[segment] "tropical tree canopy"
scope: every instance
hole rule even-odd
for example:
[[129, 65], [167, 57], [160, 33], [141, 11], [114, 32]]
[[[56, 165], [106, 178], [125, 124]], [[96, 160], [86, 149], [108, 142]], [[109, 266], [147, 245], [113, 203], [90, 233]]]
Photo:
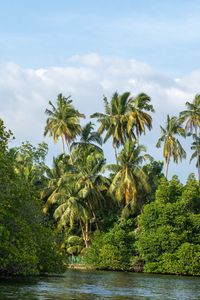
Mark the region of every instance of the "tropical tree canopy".
[[80, 140], [77, 142], [73, 142], [71, 146], [71, 149], [75, 149], [74, 148], [81, 150], [85, 150], [87, 149], [92, 151], [93, 150], [99, 151], [102, 152], [102, 150], [100, 146], [102, 145], [102, 139], [99, 133], [95, 131], [94, 130], [94, 123], [93, 125], [91, 121], [81, 128], [80, 136]]
[[192, 102], [193, 103], [187, 102], [186, 103], [186, 107], [187, 109], [181, 112], [180, 115], [180, 119], [184, 124], [185, 122], [185, 128], [188, 133], [193, 136], [193, 142], [191, 148], [194, 151], [192, 155], [191, 160], [195, 158], [196, 156], [197, 162], [196, 166], [197, 166], [198, 171], [198, 175], [199, 181], [200, 183], [200, 152], [199, 148], [200, 130], [200, 95], [198, 94], [197, 94]]
[[52, 108], [45, 111], [48, 116], [44, 132], [45, 137], [48, 133], [51, 138], [52, 136], [54, 141], [56, 144], [61, 136], [63, 148], [64, 153], [64, 144], [65, 142], [69, 150], [70, 144], [76, 137], [81, 131], [80, 118], [85, 116], [75, 109], [72, 103], [71, 96], [67, 97], [67, 98], [59, 94], [56, 102], [56, 106], [49, 100], [49, 104]]
[[117, 200], [124, 205], [128, 205], [130, 202], [134, 202], [137, 205], [139, 205], [138, 200], [139, 191], [141, 192], [142, 190], [146, 191], [150, 188], [147, 181], [147, 177], [142, 167], [142, 163], [147, 160], [149, 160], [152, 158], [147, 154], [143, 154], [143, 152], [146, 152], [146, 148], [142, 145], [138, 145], [132, 141], [127, 141], [118, 157], [119, 165], [109, 165], [107, 166], [110, 171], [114, 171], [116, 175], [114, 177], [110, 187], [109, 192], [114, 195]]
[[145, 132], [145, 128], [152, 129], [152, 119], [150, 115], [145, 111], [154, 111], [153, 107], [150, 103], [150, 97], [144, 93], [140, 94], [134, 99], [128, 91], [120, 95], [116, 91], [110, 100], [110, 103], [106, 97], [104, 97], [104, 103], [105, 113], [96, 113], [91, 116], [93, 118], [97, 118], [97, 120], [100, 124], [98, 131], [101, 134], [105, 133], [104, 143], [112, 136], [112, 144], [115, 149], [121, 145], [125, 144], [127, 140], [134, 140], [139, 139], [139, 135]]
[[176, 163], [184, 158], [186, 158], [186, 153], [182, 146], [180, 142], [176, 137], [177, 135], [180, 136], [185, 137], [186, 135], [184, 128], [181, 125], [181, 120], [174, 116], [170, 117], [168, 114], [167, 119], [166, 126], [165, 128], [161, 126], [160, 125], [161, 131], [161, 136], [158, 141], [156, 145], [156, 147], [160, 148], [162, 143], [164, 143], [163, 150], [163, 156], [165, 160], [166, 164], [166, 178], [168, 174], [168, 168], [170, 161], [172, 157], [175, 163]]
[[180, 113], [180, 118], [182, 122], [185, 122], [185, 127], [187, 131], [187, 132], [192, 133], [194, 132], [197, 136], [198, 135], [198, 131], [200, 127], [200, 95], [198, 94], [197, 94], [194, 99], [192, 103], [188, 102], [186, 102], [186, 108], [188, 108]]

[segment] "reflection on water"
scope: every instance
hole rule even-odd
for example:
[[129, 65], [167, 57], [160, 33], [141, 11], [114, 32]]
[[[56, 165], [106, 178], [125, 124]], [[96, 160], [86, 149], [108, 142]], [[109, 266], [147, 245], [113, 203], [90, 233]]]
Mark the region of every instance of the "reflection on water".
[[11, 299], [18, 300], [50, 300], [54, 299], [61, 300], [77, 300], [81, 299], [89, 300], [112, 299], [116, 300], [125, 299], [156, 299], [163, 300], [167, 299], [171, 300], [175, 299], [184, 300], [195, 300], [200, 299], [200, 278], [196, 277], [184, 277], [157, 275], [135, 274], [134, 273], [118, 272], [87, 271], [69, 270], [62, 276], [43, 277], [24, 279], [1, 281], [0, 284], [0, 299], [3, 300]]

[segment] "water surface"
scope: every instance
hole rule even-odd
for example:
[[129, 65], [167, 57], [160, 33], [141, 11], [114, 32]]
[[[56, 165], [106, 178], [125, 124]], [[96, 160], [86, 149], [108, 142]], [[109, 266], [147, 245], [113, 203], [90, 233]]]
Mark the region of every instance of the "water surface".
[[122, 272], [88, 271], [70, 270], [62, 276], [41, 277], [35, 278], [1, 281], [0, 282], [0, 299], [3, 300], [11, 299], [18, 300], [50, 300], [54, 299], [59, 300], [79, 300], [112, 299], [117, 300], [124, 299], [156, 299], [163, 300], [167, 299], [171, 300], [175, 299], [184, 300], [195, 300], [200, 299], [200, 277], [191, 277], [156, 275], [139, 274]]

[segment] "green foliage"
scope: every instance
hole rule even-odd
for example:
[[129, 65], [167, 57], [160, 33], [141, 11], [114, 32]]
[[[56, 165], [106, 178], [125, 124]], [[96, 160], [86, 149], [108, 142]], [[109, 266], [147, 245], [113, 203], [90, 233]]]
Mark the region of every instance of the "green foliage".
[[167, 115], [167, 120], [165, 128], [161, 127], [160, 125], [161, 131], [161, 136], [158, 140], [156, 147], [160, 148], [162, 143], [164, 144], [163, 147], [163, 156], [165, 160], [166, 164], [166, 179], [168, 175], [168, 169], [171, 157], [173, 159], [176, 164], [184, 158], [186, 158], [186, 153], [182, 146], [180, 142], [176, 137], [177, 135], [179, 136], [186, 137], [186, 133], [184, 128], [181, 125], [181, 120], [174, 116], [170, 117], [171, 116]]
[[182, 274], [199, 275], [200, 265], [199, 253], [200, 245], [200, 214], [199, 216], [200, 200], [199, 185], [195, 180], [193, 175], [191, 175], [188, 180], [184, 188], [175, 175], [169, 183], [166, 179], [162, 179], [156, 194], [156, 201], [146, 205], [143, 213], [139, 219], [139, 227], [138, 240], [136, 244], [141, 258], [145, 261], [145, 265], [144, 269], [146, 272], [163, 273]]
[[116, 270], [128, 270], [130, 267], [130, 262], [131, 258], [134, 253], [134, 247], [133, 249], [134, 241], [134, 235], [132, 231], [133, 225], [129, 219], [128, 221], [121, 221], [118, 225], [118, 222], [109, 232], [105, 233], [96, 232], [94, 236], [92, 246], [84, 252], [84, 262], [89, 265], [99, 269]]
[[0, 193], [0, 251], [0, 276], [4, 275], [24, 275], [37, 274], [49, 272], [59, 272], [63, 270], [62, 258], [57, 254], [57, 247], [53, 233], [49, 225], [47, 224], [41, 211], [41, 204], [39, 200], [36, 196], [35, 189], [29, 181], [25, 185], [22, 176], [17, 176], [15, 170], [16, 162], [12, 151], [10, 152], [7, 147], [8, 139], [10, 139], [10, 133], [6, 132], [2, 122], [0, 125], [1, 139], [0, 143], [2, 147], [0, 147], [0, 182], [1, 186]]
[[33, 146], [27, 141], [28, 142], [23, 142], [21, 146], [11, 149], [11, 153], [14, 155], [15, 161], [15, 167], [14, 169], [16, 174], [21, 177], [26, 183], [30, 183], [34, 186], [36, 187], [38, 192], [43, 188], [45, 183], [45, 179], [44, 175], [47, 169], [46, 165], [45, 164], [45, 159], [48, 151], [48, 147], [46, 143], [43, 142], [38, 144], [38, 148]]

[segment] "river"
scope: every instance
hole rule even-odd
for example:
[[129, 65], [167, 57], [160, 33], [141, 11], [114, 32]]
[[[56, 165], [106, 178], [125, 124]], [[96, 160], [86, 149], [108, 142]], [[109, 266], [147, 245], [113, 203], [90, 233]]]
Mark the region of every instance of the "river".
[[111, 299], [118, 300], [122, 299], [126, 300], [131, 299], [144, 299], [163, 300], [167, 299], [171, 300], [175, 299], [184, 300], [195, 300], [200, 299], [200, 277], [194, 277], [173, 276], [161, 275], [138, 274], [134, 273], [122, 272], [89, 271], [69, 270], [62, 276], [43, 277], [9, 280], [0, 280], [0, 299], [3, 300], [11, 299], [16, 300], [74, 300], [80, 300]]

